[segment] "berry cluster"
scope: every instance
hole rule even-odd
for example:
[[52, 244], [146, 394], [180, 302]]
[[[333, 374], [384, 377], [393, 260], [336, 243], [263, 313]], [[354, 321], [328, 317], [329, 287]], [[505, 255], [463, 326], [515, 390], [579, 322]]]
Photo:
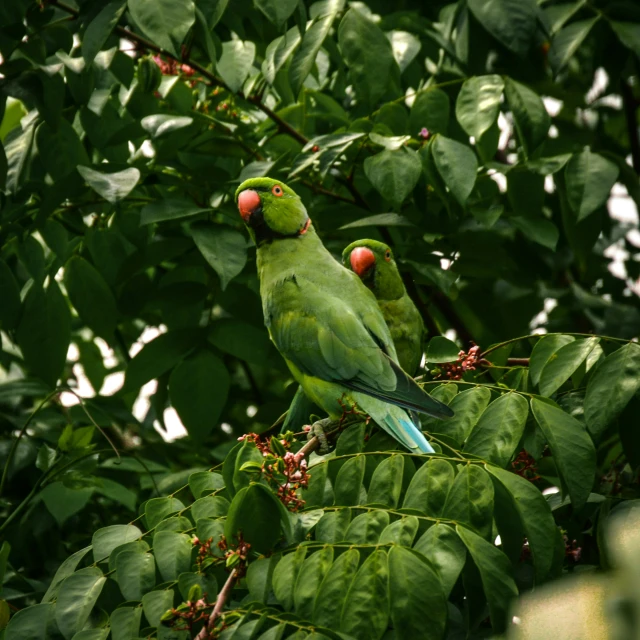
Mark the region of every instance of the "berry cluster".
[[452, 363], [443, 363], [440, 368], [436, 369], [432, 372], [435, 378], [445, 377], [451, 380], [461, 380], [466, 371], [476, 370], [476, 366], [480, 361], [480, 347], [475, 345], [470, 348], [468, 352], [461, 350], [458, 355], [457, 361]]
[[531, 482], [535, 482], [541, 478], [538, 472], [535, 459], [527, 452], [523, 449], [516, 457], [511, 464], [514, 473]]

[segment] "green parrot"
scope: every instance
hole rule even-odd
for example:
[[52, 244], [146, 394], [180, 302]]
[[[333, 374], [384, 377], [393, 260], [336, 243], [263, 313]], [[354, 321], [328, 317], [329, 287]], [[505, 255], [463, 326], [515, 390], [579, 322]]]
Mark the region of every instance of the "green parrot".
[[242, 183], [235, 192], [238, 209], [257, 247], [257, 262], [264, 319], [271, 338], [307, 397], [334, 419], [339, 419], [352, 404], [370, 416], [382, 428], [413, 452], [433, 453], [433, 449], [411, 417], [409, 411], [418, 411], [439, 418], [451, 417], [453, 413], [450, 408], [428, 395], [400, 368], [390, 333], [372, 292], [364, 286], [356, 274], [345, 268], [333, 258], [318, 236], [299, 196], [287, 185], [271, 178], [252, 178]]
[[413, 377], [417, 374], [423, 355], [422, 347], [425, 335], [424, 324], [420, 313], [406, 291], [391, 250], [386, 244], [370, 239], [364, 239], [354, 242], [345, 248], [342, 258], [344, 266], [355, 272], [376, 297], [378, 305], [389, 328], [398, 357], [398, 361], [403, 370]]

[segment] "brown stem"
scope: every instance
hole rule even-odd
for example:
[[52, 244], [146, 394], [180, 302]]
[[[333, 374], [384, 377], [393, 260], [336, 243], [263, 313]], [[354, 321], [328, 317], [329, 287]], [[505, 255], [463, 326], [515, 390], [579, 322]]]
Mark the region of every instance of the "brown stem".
[[626, 80], [621, 79], [620, 84], [621, 92], [627, 127], [633, 166], [637, 174], [640, 175], [640, 137], [636, 115], [637, 109], [637, 101], [634, 95], [631, 87]]
[[305, 457], [317, 449], [320, 444], [320, 440], [317, 436], [313, 436], [296, 454], [298, 456], [303, 456]]
[[508, 358], [507, 361], [507, 366], [529, 366], [530, 362], [530, 358]]
[[221, 614], [225, 604], [233, 588], [237, 575], [237, 571], [235, 568], [229, 575], [222, 589], [219, 594], [212, 612], [207, 623], [200, 631], [194, 640], [206, 640], [210, 637], [210, 633], [215, 626], [215, 621]]

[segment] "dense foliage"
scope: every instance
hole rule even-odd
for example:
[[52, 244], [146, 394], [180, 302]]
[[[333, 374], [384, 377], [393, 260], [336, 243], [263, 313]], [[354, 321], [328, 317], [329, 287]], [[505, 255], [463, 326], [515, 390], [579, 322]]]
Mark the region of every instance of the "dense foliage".
[[[602, 546], [610, 514], [638, 507], [640, 347], [632, 340], [639, 332], [637, 224], [608, 214], [614, 184], [640, 205], [638, 124], [640, 11], [634, 2], [502, 0], [364, 2], [283, 0], [14, 0], [0, 3], [0, 465], [0, 635], [4, 640], [59, 639], [201, 638], [218, 594], [228, 613], [214, 621], [214, 637], [238, 638], [482, 638], [505, 630], [513, 597], [564, 573], [596, 570], [611, 563]], [[378, 237], [392, 246], [430, 333], [423, 384], [457, 413], [449, 422], [424, 421], [437, 455], [411, 456], [356, 414], [346, 414], [331, 454], [311, 454], [308, 469], [295, 454], [305, 438], [272, 439], [296, 389], [263, 326], [254, 257], [232, 200], [240, 181], [261, 174], [283, 179], [301, 195], [326, 245], [337, 255], [357, 237]], [[169, 444], [162, 436], [168, 406], [176, 410], [189, 435]], [[142, 388], [152, 395], [144, 417], [133, 408]], [[538, 326], [549, 335], [528, 335]]]

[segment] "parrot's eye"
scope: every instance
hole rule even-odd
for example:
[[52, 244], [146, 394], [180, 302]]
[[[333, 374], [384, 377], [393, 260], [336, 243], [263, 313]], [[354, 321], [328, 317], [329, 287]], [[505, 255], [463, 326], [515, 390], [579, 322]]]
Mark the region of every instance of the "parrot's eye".
[[391, 259], [391, 251], [389, 250], [387, 250], [384, 255], [385, 260], [389, 262]]
[[279, 197], [283, 195], [283, 191], [281, 187], [278, 185], [274, 185], [272, 189], [272, 194], [278, 197]]

